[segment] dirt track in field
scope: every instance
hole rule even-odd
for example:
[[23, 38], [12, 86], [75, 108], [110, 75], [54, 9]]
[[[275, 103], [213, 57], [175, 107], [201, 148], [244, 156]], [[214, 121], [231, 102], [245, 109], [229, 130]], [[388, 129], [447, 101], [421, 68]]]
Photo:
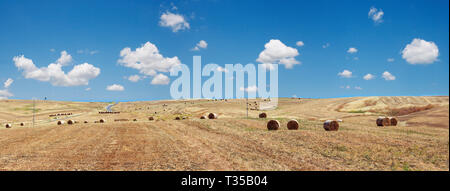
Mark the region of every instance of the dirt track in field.
[[[169, 106], [161, 107], [162, 102], [130, 103], [121, 103], [112, 109], [124, 111], [119, 115], [99, 115], [94, 113], [77, 116], [77, 120], [87, 119], [91, 123], [59, 126], [49, 122], [35, 128], [25, 127], [16, 127], [9, 129], [0, 128], [0, 170], [448, 170], [449, 145], [448, 112], [448, 105], [437, 106], [431, 109], [399, 117], [401, 124], [396, 127], [375, 127], [373, 120], [376, 114], [349, 113], [335, 111], [342, 105], [359, 99], [354, 97], [345, 99], [309, 100], [295, 100], [287, 99], [281, 100], [279, 110], [268, 111], [269, 116], [280, 120], [283, 128], [278, 131], [267, 131], [265, 126], [268, 119], [259, 119], [252, 117], [257, 115], [258, 111], [251, 111], [249, 120], [243, 117], [242, 105], [239, 101], [217, 102], [198, 101], [193, 103], [175, 102], [163, 102]], [[327, 115], [344, 119], [338, 132], [327, 132], [323, 130], [321, 120]], [[291, 131], [284, 128], [288, 119], [295, 117], [300, 123], [300, 130]], [[219, 120], [199, 120], [198, 116], [215, 109], [219, 115]], [[112, 122], [116, 118], [137, 118], [138, 122]], [[190, 118], [184, 120], [172, 120], [175, 115], [185, 115]], [[107, 118], [107, 122], [103, 124], [93, 122], [101, 117]], [[145, 118], [153, 113], [157, 120], [149, 121]], [[148, 111], [135, 111], [144, 106]]]

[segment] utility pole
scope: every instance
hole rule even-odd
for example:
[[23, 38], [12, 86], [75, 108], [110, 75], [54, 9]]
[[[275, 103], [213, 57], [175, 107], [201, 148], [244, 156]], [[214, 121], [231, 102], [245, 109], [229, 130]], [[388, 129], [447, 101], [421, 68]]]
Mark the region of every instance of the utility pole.
[[249, 110], [248, 106], [249, 108], [248, 99], [248, 95], [246, 99], [247, 111], [247, 120], [248, 118], [248, 108]]

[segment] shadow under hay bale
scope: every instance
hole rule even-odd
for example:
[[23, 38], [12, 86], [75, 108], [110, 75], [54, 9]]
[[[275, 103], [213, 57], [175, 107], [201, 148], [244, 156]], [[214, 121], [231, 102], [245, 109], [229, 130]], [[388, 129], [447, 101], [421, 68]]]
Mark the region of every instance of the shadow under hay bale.
[[136, 120], [138, 119], [133, 119], [134, 122], [138, 121]]
[[206, 116], [201, 116], [200, 119], [206, 119]]
[[268, 120], [267, 126], [268, 130], [278, 130], [280, 126], [280, 122], [277, 120], [270, 120], [269, 122]]
[[153, 121], [154, 119], [154, 117], [149, 117], [149, 119], [148, 117], [149, 121]]
[[68, 123], [70, 125], [75, 124], [77, 122], [74, 120], [68, 120], [67, 124]]
[[218, 118], [217, 114], [213, 113], [209, 113], [208, 118], [209, 119], [217, 119]]
[[290, 120], [287, 124], [287, 128], [290, 130], [297, 130], [299, 128], [299, 124], [297, 120], [294, 119]]
[[390, 125], [390, 121], [389, 118], [385, 117], [379, 117], [376, 121], [377, 126], [388, 126]]
[[61, 120], [57, 122], [57, 125], [62, 125], [66, 122], [62, 120]]
[[20, 122], [20, 126], [24, 126], [24, 125], [23, 121], [21, 124]]
[[101, 119], [100, 118], [99, 123], [105, 123], [107, 121], [105, 119]]
[[5, 124], [6, 129], [7, 128], [11, 128], [13, 126], [10, 124]]
[[260, 113], [259, 116], [259, 118], [267, 118], [267, 114], [265, 113]]
[[88, 121], [84, 121], [84, 123], [88, 123]]
[[389, 117], [389, 121], [391, 126], [397, 126], [398, 122], [398, 120], [394, 117]]
[[339, 127], [339, 123], [336, 121], [332, 120], [328, 120], [324, 122], [323, 128], [327, 131], [338, 131]]
[[176, 120], [180, 120], [181, 118], [177, 116], [175, 119]]

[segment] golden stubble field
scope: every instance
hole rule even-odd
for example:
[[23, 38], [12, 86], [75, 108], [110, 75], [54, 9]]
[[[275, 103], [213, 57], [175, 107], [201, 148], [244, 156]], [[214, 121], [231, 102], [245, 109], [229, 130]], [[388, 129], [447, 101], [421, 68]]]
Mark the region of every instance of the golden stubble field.
[[[303, 99], [281, 98], [277, 110], [265, 111], [268, 115], [268, 119], [259, 119], [257, 115], [263, 111], [251, 110], [246, 118], [246, 100], [231, 100], [223, 101], [201, 100], [158, 101], [140, 102], [122, 102], [112, 107], [112, 111], [120, 111], [120, 114], [99, 114], [109, 103], [96, 103], [41, 101], [36, 101], [36, 126], [32, 128], [32, 101], [14, 100], [0, 100], [0, 170], [388, 170], [449, 170], [449, 96], [434, 96], [432, 97], [366, 97], [319, 99]], [[400, 122], [398, 126], [377, 127], [375, 123], [376, 117], [385, 115], [396, 116]], [[325, 132], [322, 126], [326, 119], [342, 119], [339, 132]], [[74, 125], [55, 125], [59, 119], [48, 115], [70, 111], [74, 115], [61, 117], [63, 120], [73, 119], [81, 122]], [[267, 131], [266, 124], [269, 119], [280, 120], [282, 128], [277, 131]], [[289, 119], [297, 119], [300, 124], [299, 130], [287, 130], [286, 124]], [[212, 120], [198, 118], [211, 112], [217, 113], [220, 118]], [[257, 99], [248, 102], [261, 104], [264, 100]], [[106, 119], [106, 123], [93, 123], [101, 118]], [[9, 129], [5, 128], [4, 123], [12, 123], [13, 127]], [[174, 120], [176, 116], [186, 117], [186, 120]], [[130, 121], [114, 122], [115, 119], [127, 119]], [[151, 116], [155, 117], [154, 122], [147, 119]], [[23, 127], [18, 124], [25, 123]]]

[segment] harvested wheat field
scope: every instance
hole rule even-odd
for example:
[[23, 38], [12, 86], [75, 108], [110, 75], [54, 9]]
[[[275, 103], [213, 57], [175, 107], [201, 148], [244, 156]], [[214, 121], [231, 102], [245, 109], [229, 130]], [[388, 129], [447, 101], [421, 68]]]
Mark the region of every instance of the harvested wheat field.
[[[249, 118], [246, 117], [246, 107], [245, 100], [186, 100], [172, 101], [122, 102], [110, 108], [120, 114], [99, 114], [111, 103], [95, 103], [39, 101], [36, 105], [37, 117], [35, 127], [31, 126], [31, 101], [13, 100], [0, 100], [0, 170], [198, 170], [376, 170], [390, 171], [395, 170], [449, 170], [449, 96], [435, 97], [365, 97], [322, 99], [303, 99], [281, 98], [277, 109], [265, 111], [249, 110]], [[398, 121], [397, 126], [378, 127], [376, 123], [378, 116], [396, 117]], [[342, 119], [338, 131], [325, 131], [323, 125], [326, 120]], [[270, 120], [278, 120], [281, 127], [277, 130], [269, 131], [266, 124]], [[298, 120], [299, 130], [287, 130], [287, 123], [293, 119]], [[58, 120], [72, 120], [89, 123], [81, 123], [57, 125]], [[217, 113], [217, 119], [199, 119], [210, 113]], [[50, 114], [71, 112], [71, 116], [49, 117]], [[267, 113], [268, 118], [258, 118], [261, 112]], [[264, 100], [252, 100], [260, 105]], [[12, 124], [12, 128], [4, 128], [7, 123]], [[106, 123], [95, 123], [103, 118]], [[176, 116], [184, 120], [175, 120]], [[17, 125], [23, 122], [24, 126]]]

